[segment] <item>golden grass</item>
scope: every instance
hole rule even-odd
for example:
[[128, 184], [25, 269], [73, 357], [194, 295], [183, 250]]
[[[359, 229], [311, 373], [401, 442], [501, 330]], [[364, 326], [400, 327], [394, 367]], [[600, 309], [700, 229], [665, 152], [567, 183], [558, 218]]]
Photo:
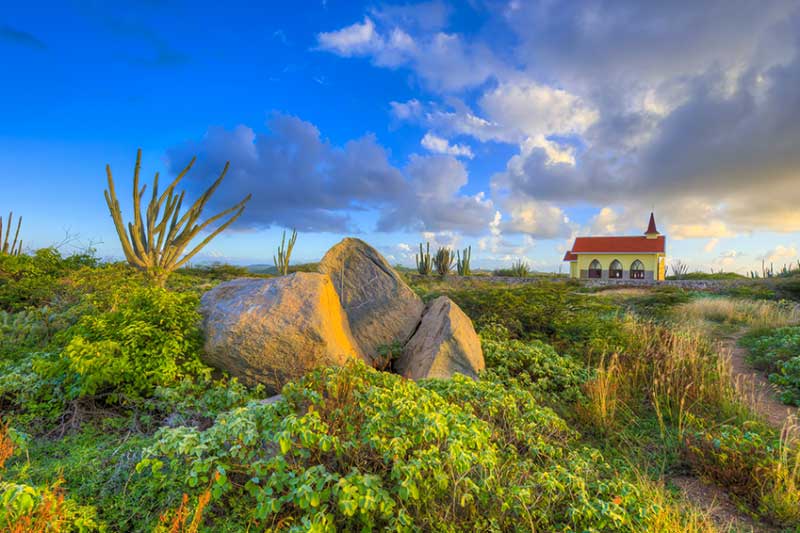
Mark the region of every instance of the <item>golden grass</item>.
[[654, 481], [643, 474], [639, 469], [635, 469], [636, 485], [643, 491], [643, 497], [652, 503], [654, 511], [648, 515], [648, 527], [647, 531], [671, 533], [711, 533], [719, 531], [711, 517], [709, 512], [699, 509], [693, 505], [680, 505], [673, 502], [662, 481]]
[[766, 327], [782, 327], [800, 323], [800, 306], [788, 303], [768, 301], [760, 301], [723, 297], [700, 298], [679, 306], [675, 312], [675, 316], [687, 322], [708, 321], [753, 327], [757, 328]]
[[577, 406], [578, 415], [601, 433], [606, 434], [614, 429], [618, 424], [618, 412], [623, 401], [619, 388], [619, 377], [620, 371], [618, 354], [614, 354], [606, 364], [605, 357], [600, 362], [593, 379], [586, 382], [583, 387], [587, 401]]
[[762, 488], [761, 505], [779, 524], [794, 525], [800, 523], [800, 447], [796, 436], [798, 427], [793, 419], [789, 419], [783, 427], [778, 452], [778, 458], [763, 475], [766, 482]]

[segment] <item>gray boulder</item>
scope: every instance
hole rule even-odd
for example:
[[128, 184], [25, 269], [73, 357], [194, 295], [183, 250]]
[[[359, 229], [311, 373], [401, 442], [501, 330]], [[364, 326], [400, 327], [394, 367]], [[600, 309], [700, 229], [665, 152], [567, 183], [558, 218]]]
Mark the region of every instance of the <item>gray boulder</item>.
[[201, 301], [201, 311], [206, 339], [204, 359], [210, 365], [224, 370], [247, 384], [263, 383], [271, 393], [277, 393], [286, 382], [301, 376], [314, 367], [326, 365], [340, 365], [352, 358], [362, 357], [362, 352], [352, 335], [348, 321], [329, 276], [323, 274], [298, 272], [290, 275], [269, 279], [244, 278], [222, 283], [204, 295]]
[[395, 371], [405, 377], [416, 380], [427, 378], [450, 378], [457, 372], [475, 379], [485, 366], [480, 340], [475, 331], [472, 322], [462, 310], [446, 296], [441, 296], [428, 304], [424, 311], [421, 322], [415, 333], [405, 346], [402, 354], [394, 364]]
[[397, 342], [402, 345], [411, 337], [420, 320], [424, 306], [421, 300], [388, 263], [375, 249], [359, 239], [346, 238], [326, 252], [319, 265], [319, 271], [330, 276], [343, 308], [348, 317], [353, 334], [361, 349], [373, 366], [383, 366], [378, 355], [378, 348]]

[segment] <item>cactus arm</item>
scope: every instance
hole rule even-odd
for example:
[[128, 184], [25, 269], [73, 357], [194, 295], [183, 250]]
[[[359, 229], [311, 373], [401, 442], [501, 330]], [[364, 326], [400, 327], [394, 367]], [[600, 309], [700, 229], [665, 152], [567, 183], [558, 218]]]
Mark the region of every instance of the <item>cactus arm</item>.
[[244, 213], [245, 204], [250, 198], [249, 194], [248, 196], [244, 201], [239, 204], [242, 207], [239, 207], [238, 211], [223, 224], [207, 237], [174, 266], [175, 269], [180, 268], [200, 251], [204, 247], [219, 234], [226, 229]]
[[[20, 216], [18, 220], [18, 223], [17, 228], [15, 232], [14, 239], [11, 245], [11, 252], [13, 256], [14, 252], [14, 251], [17, 245], [17, 243], [19, 236], [21, 225], [22, 220], [22, 216]], [[9, 226], [10, 228], [11, 221], [10, 219], [9, 222]], [[20, 242], [20, 246], [21, 248], [21, 244]]]

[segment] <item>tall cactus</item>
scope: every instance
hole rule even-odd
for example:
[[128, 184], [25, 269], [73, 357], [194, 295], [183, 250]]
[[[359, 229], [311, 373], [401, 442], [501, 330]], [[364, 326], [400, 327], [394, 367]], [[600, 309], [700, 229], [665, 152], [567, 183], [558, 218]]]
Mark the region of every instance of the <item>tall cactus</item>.
[[16, 231], [14, 233], [13, 241], [9, 241], [11, 231], [13, 223], [13, 212], [10, 212], [6, 221], [6, 229], [4, 234], [3, 229], [3, 220], [0, 215], [0, 237], [2, 238], [2, 242], [0, 246], [0, 254], [9, 255], [20, 255], [22, 248], [22, 242], [19, 238], [20, 228], [21, 228], [22, 216], [18, 218]]
[[457, 271], [460, 276], [471, 276], [470, 260], [471, 262], [471, 245], [463, 250], [463, 257], [458, 251], [456, 252], [457, 258]]
[[511, 271], [514, 277], [524, 278], [528, 276], [530, 272], [530, 267], [527, 262], [520, 259], [512, 264]]
[[286, 237], [286, 232], [284, 229], [281, 244], [277, 252], [277, 256], [273, 256], [275, 265], [280, 275], [287, 275], [288, 273], [290, 258], [293, 248], [297, 238], [297, 232], [293, 228], [292, 233], [287, 246], [285, 241]]
[[[185, 264], [213, 239], [240, 217], [252, 195], [248, 195], [241, 202], [198, 224], [205, 206], [225, 176], [229, 167], [228, 162], [217, 179], [184, 214], [180, 215], [185, 193], [176, 194], [175, 189], [197, 159], [192, 159], [159, 197], [158, 190], [159, 173], [154, 176], [152, 196], [143, 218], [141, 208], [141, 202], [147, 186], [139, 187], [139, 175], [141, 163], [141, 149], [138, 149], [133, 179], [133, 194], [134, 220], [125, 225], [115, 189], [110, 165], [106, 166], [108, 188], [105, 192], [105, 198], [127, 261], [132, 266], [147, 273], [156, 284], [163, 286], [171, 273]], [[232, 215], [189, 252], [183, 255], [190, 242], [203, 230], [231, 213]]]
[[439, 275], [444, 276], [448, 274], [452, 269], [455, 256], [450, 248], [440, 247], [433, 259], [433, 263], [436, 270]]
[[423, 247], [421, 242], [419, 245], [419, 249], [420, 251], [418, 255], [415, 255], [416, 260], [417, 270], [420, 274], [425, 276], [429, 275], [432, 271], [432, 261], [430, 253], [430, 244], [429, 241], [426, 245], [427, 247], [425, 252], [423, 254]]

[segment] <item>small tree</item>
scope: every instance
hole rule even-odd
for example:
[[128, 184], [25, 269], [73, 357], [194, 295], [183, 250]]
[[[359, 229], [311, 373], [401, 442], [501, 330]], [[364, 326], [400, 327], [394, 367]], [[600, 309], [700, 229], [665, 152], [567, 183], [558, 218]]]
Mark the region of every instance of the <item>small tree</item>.
[[289, 267], [291, 254], [297, 238], [297, 232], [293, 228], [292, 233], [287, 246], [286, 241], [286, 230], [283, 231], [282, 240], [277, 252], [277, 256], [273, 255], [274, 263], [280, 275], [287, 275]]
[[[143, 216], [141, 210], [141, 202], [146, 189], [146, 184], [139, 190], [139, 175], [141, 163], [141, 149], [138, 149], [133, 179], [134, 221], [124, 225], [121, 209], [116, 194], [110, 165], [106, 166], [108, 188], [105, 192], [105, 198], [127, 261], [132, 266], [147, 273], [157, 285], [163, 286], [171, 273], [185, 264], [212, 240], [240, 217], [252, 195], [248, 195], [241, 202], [201, 223], [197, 223], [205, 206], [222, 181], [229, 167], [228, 161], [218, 178], [181, 217], [180, 213], [186, 191], [176, 192], [176, 187], [193, 165], [197, 158], [192, 159], [159, 197], [158, 190], [159, 173], [155, 173], [152, 197]], [[190, 242], [203, 230], [232, 213], [230, 217], [190, 251], [183, 255]]]
[[433, 259], [433, 263], [436, 270], [439, 275], [444, 276], [448, 274], [452, 270], [455, 259], [455, 256], [450, 248], [442, 247], [437, 250], [436, 256]]
[[1, 215], [0, 218], [0, 238], [2, 238], [2, 242], [0, 244], [0, 254], [9, 255], [20, 255], [22, 248], [22, 242], [19, 237], [22, 219], [21, 215], [18, 219], [17, 226], [14, 235], [13, 241], [9, 241], [10, 236], [13, 223], [13, 212], [10, 212], [6, 221], [5, 234], [3, 231], [4, 224]]

